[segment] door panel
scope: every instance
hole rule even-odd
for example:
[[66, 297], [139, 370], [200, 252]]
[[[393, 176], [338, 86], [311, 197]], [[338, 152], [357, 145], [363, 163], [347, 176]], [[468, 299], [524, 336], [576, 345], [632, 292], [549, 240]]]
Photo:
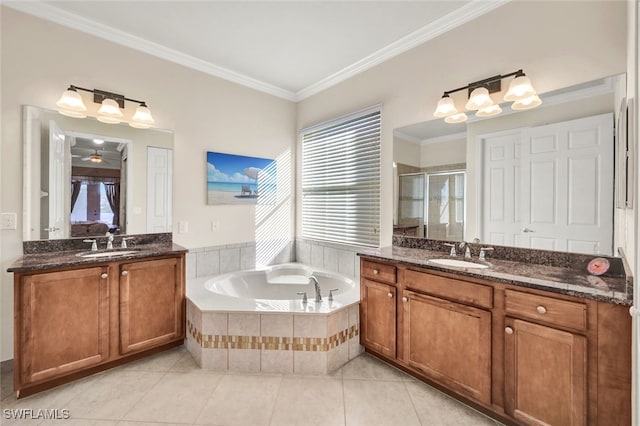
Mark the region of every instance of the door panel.
[[429, 376], [445, 384], [452, 389], [470, 396], [487, 404], [491, 403], [491, 313], [480, 309], [404, 290], [403, 294], [404, 342], [404, 355], [408, 364], [423, 371]]
[[365, 346], [382, 354], [391, 357], [395, 357], [396, 353], [396, 287], [369, 280], [362, 278], [362, 299], [361, 343]]

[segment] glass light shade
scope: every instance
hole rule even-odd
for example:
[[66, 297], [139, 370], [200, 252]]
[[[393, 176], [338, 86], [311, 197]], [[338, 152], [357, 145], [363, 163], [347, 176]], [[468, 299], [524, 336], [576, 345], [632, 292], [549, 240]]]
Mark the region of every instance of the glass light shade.
[[64, 115], [71, 117], [78, 118], [85, 118], [86, 114], [85, 113], [87, 109], [80, 95], [77, 91], [68, 89], [64, 92], [61, 97], [55, 104], [60, 108], [59, 112]]
[[533, 95], [526, 98], [519, 100], [515, 101], [510, 107], [514, 110], [525, 110], [534, 108], [542, 104], [541, 99], [537, 95]]
[[497, 115], [501, 113], [502, 109], [499, 105], [495, 104], [490, 106], [489, 106], [479, 110], [476, 112], [476, 116], [479, 117], [487, 117]]
[[447, 123], [452, 124], [461, 123], [467, 121], [467, 115], [464, 112], [451, 115], [447, 117], [443, 120]]
[[105, 123], [112, 124], [116, 124], [120, 122], [123, 115], [120, 109], [118, 104], [115, 100], [106, 98], [108, 99], [104, 99], [98, 111], [97, 120]]
[[448, 96], [443, 96], [439, 101], [436, 109], [433, 115], [436, 117], [440, 118], [455, 114], [458, 112], [454, 104], [453, 99]]
[[520, 76], [512, 80], [510, 84], [507, 92], [504, 97], [504, 101], [517, 101], [537, 94], [532, 86], [531, 82], [529, 78], [525, 76]]
[[145, 129], [151, 127], [155, 122], [148, 107], [142, 105], [137, 108], [132, 120], [129, 124], [132, 127], [136, 128]]
[[100, 163], [102, 162], [102, 158], [100, 155], [96, 154], [89, 156], [89, 160], [94, 163]]
[[485, 108], [492, 105], [494, 103], [490, 96], [487, 88], [483, 87], [478, 87], [472, 91], [469, 99], [465, 106], [466, 109], [471, 110], [477, 110]]

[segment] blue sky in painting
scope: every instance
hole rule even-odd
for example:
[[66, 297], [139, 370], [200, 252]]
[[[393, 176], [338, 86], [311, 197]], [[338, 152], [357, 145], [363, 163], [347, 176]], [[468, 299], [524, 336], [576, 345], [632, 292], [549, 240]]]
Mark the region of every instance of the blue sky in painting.
[[207, 182], [223, 182], [252, 183], [256, 181], [248, 176], [243, 171], [248, 168], [255, 168], [263, 170], [275, 160], [269, 159], [234, 155], [214, 152], [207, 152]]

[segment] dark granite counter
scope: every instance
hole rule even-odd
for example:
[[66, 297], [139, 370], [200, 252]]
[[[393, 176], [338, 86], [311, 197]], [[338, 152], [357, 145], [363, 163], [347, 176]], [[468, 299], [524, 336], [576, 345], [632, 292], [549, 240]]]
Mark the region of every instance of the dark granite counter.
[[[487, 264], [490, 268], [482, 269], [451, 267], [433, 264], [428, 260], [450, 258], [447, 252], [430, 248], [416, 248], [392, 246], [378, 249], [361, 250], [359, 256], [376, 260], [391, 261], [409, 266], [453, 273], [460, 275], [524, 287], [624, 305], [632, 305], [632, 286], [631, 277], [626, 277], [620, 265], [613, 265], [607, 274], [600, 276], [594, 276], [587, 273], [586, 269], [577, 267], [567, 267], [524, 261], [505, 260], [491, 257], [491, 252], [487, 257]], [[472, 259], [465, 259], [459, 254], [455, 259], [479, 263], [476, 256]], [[615, 259], [622, 263], [620, 258]], [[592, 258], [599, 256], [588, 256]]]
[[[105, 250], [103, 249], [93, 252], [87, 249], [81, 250], [51, 251], [47, 251], [30, 254], [26, 254], [11, 264], [7, 270], [9, 272], [27, 272], [54, 269], [64, 267], [88, 266], [101, 265], [112, 262], [119, 262], [123, 261], [157, 257], [187, 252], [186, 248], [170, 242], [158, 242], [147, 244], [136, 244], [135, 246], [126, 248], [116, 248], [112, 250]], [[78, 256], [78, 254], [86, 254], [111, 252], [116, 251], [122, 252], [127, 251], [128, 253], [110, 257], [99, 257], [95, 258]]]

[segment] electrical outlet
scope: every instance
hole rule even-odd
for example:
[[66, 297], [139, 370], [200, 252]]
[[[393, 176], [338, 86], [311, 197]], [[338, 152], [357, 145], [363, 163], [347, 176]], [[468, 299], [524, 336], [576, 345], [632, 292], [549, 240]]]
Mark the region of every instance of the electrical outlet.
[[219, 222], [215, 221], [211, 221], [211, 232], [217, 232], [219, 228]]
[[0, 229], [13, 230], [17, 229], [17, 214], [15, 213], [0, 213]]
[[188, 221], [179, 221], [178, 226], [179, 224], [179, 228], [178, 232], [181, 233], [188, 233], [189, 225]]

